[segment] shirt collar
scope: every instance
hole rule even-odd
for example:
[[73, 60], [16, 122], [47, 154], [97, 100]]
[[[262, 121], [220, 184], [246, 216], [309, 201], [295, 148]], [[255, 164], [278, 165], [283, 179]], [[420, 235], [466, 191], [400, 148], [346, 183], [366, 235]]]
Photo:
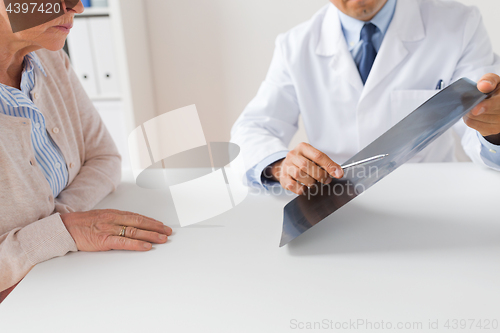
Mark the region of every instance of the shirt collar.
[[[30, 106], [31, 104], [28, 97], [15, 88], [0, 84], [0, 97], [4, 102], [13, 107]], [[33, 71], [35, 67], [38, 67], [44, 76], [47, 76], [39, 58], [34, 51], [25, 56], [23, 64], [23, 68], [22, 77], [29, 76], [34, 76], [35, 73]]]
[[[339, 10], [338, 12], [343, 32], [345, 36], [347, 44], [350, 49], [354, 48], [355, 45], [359, 43], [361, 31], [363, 27], [366, 22], [358, 20], [349, 16], [345, 14]], [[382, 34], [383, 37], [387, 31], [395, 12], [397, 0], [388, 0], [384, 6], [376, 15], [370, 22], [374, 24]]]
[[47, 76], [47, 75], [43, 67], [39, 58], [34, 51], [26, 55], [24, 59], [25, 69], [24, 67], [23, 72], [26, 71], [32, 71], [35, 65], [38, 67], [45, 77]]

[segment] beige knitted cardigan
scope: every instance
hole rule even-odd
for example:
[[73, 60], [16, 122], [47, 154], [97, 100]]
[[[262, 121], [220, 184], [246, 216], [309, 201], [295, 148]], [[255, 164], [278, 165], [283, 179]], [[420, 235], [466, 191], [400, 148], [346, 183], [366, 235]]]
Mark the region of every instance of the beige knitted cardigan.
[[31, 94], [35, 104], [45, 117], [48, 131], [64, 156], [69, 174], [68, 184], [58, 197], [54, 199], [49, 185], [35, 159], [30, 137], [31, 123], [29, 119], [9, 116], [0, 114], [0, 291], [7, 289], [21, 280], [34, 265], [77, 249], [74, 241], [62, 222], [59, 214], [70, 212], [90, 210], [119, 184], [121, 173], [121, 159], [116, 147], [95, 108], [83, 89], [70, 65], [69, 59], [63, 51], [54, 52], [42, 50], [37, 52], [46, 73], [46, 78], [35, 65], [36, 84]]

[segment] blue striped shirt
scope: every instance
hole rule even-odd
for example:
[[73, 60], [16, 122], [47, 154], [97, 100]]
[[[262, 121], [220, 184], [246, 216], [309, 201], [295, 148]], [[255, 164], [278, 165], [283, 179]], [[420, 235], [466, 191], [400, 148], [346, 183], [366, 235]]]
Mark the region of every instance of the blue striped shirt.
[[45, 118], [38, 108], [36, 107], [31, 98], [31, 92], [35, 85], [35, 65], [39, 68], [41, 73], [46, 76], [46, 74], [37, 55], [33, 52], [25, 56], [23, 64], [23, 69], [21, 81], [21, 90], [6, 85], [0, 84], [0, 113], [10, 116], [28, 118], [31, 122], [31, 140], [33, 151], [37, 164], [41, 169], [51, 188], [54, 198], [66, 187], [68, 180], [68, 172], [64, 158], [58, 147], [47, 132]]

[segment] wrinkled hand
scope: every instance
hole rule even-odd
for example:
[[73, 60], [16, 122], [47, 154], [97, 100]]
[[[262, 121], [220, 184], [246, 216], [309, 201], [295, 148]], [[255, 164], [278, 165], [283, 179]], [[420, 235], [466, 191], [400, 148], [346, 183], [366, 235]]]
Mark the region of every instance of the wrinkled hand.
[[[497, 91], [492, 97], [484, 101], [477, 106], [469, 113], [464, 118], [466, 125], [478, 131], [485, 138], [492, 143], [500, 145], [500, 91]], [[500, 77], [495, 74], [485, 74], [479, 81], [477, 86], [480, 91], [484, 93], [491, 93], [500, 85]]]
[[[90, 252], [100, 251], [117, 250], [147, 251], [152, 248], [152, 243], [158, 244], [167, 242], [168, 238], [172, 233], [172, 229], [160, 222], [153, 219], [138, 214], [114, 210], [93, 210], [93, 211], [64, 214], [60, 216], [67, 229], [75, 241], [78, 250]], [[124, 237], [119, 236], [123, 226], [126, 226]]]
[[340, 179], [344, 174], [342, 169], [338, 164], [334, 162], [325, 154], [306, 143], [300, 143], [297, 147], [288, 153], [285, 159], [275, 162], [270, 169], [272, 176], [275, 181], [279, 181], [282, 187], [295, 193], [301, 195], [305, 195], [306, 187], [310, 187], [318, 183], [328, 184], [332, 181], [332, 177]]

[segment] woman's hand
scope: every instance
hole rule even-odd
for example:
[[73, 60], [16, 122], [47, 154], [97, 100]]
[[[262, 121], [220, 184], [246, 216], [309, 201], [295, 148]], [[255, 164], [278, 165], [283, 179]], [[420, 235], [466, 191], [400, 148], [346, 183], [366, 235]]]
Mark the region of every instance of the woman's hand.
[[[167, 242], [168, 238], [172, 233], [172, 229], [160, 222], [150, 218], [137, 214], [115, 210], [92, 210], [94, 211], [63, 214], [61, 218], [67, 229], [76, 243], [78, 250], [90, 252], [100, 251], [117, 250], [147, 251], [152, 248], [152, 243], [158, 244]], [[124, 236], [119, 236], [122, 230], [126, 226]]]

